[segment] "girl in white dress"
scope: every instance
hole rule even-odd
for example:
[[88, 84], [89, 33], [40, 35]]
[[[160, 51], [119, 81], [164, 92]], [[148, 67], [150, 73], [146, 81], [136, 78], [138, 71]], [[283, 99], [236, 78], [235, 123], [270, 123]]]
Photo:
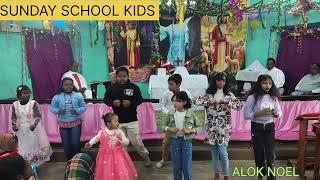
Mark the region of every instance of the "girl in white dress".
[[18, 138], [18, 153], [26, 160], [32, 164], [39, 165], [45, 162], [50, 160], [50, 156], [52, 155], [52, 150], [49, 143], [48, 138], [40, 122], [41, 116], [39, 109], [39, 104], [35, 101], [30, 99], [31, 91], [29, 87], [24, 85], [20, 85], [17, 89], [17, 95], [18, 101], [13, 102], [11, 121], [12, 119], [12, 127], [16, 134]]

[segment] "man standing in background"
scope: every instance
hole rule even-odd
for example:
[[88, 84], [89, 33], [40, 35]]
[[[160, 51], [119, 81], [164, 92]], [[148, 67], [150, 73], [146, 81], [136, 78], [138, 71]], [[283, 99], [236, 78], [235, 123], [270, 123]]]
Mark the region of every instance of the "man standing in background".
[[81, 74], [77, 72], [78, 70], [79, 65], [78, 63], [74, 63], [69, 66], [69, 71], [68, 71], [65, 73], [63, 75], [61, 79], [61, 80], [67, 77], [72, 79], [74, 83], [74, 87], [75, 86], [77, 91], [82, 94], [85, 99], [92, 99], [92, 91], [89, 89], [88, 89], [86, 80], [85, 79]]

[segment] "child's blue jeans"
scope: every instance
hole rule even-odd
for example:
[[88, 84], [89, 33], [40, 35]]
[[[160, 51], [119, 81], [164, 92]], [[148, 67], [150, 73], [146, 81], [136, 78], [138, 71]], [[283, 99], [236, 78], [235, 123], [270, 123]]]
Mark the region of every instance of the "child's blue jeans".
[[213, 169], [214, 173], [217, 173], [222, 174], [225, 176], [229, 176], [229, 161], [228, 157], [227, 146], [225, 145], [211, 145], [211, 150]]
[[173, 162], [173, 166], [174, 180], [182, 180], [182, 175], [183, 173], [184, 180], [191, 180], [192, 178], [192, 141], [190, 140], [186, 140], [185, 141], [183, 137], [180, 137], [176, 138], [171, 138], [171, 157]]
[[70, 128], [59, 128], [62, 142], [64, 149], [64, 153], [65, 151], [68, 160], [69, 160], [75, 155], [78, 153], [80, 153], [81, 147], [80, 136], [81, 138], [81, 125], [78, 125], [78, 126]]

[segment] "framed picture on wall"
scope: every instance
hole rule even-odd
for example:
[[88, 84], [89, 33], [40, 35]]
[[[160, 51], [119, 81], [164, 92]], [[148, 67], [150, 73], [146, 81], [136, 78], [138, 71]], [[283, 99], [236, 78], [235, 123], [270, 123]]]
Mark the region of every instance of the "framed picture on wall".
[[0, 31], [3, 32], [8, 32], [17, 33], [21, 32], [21, 25], [20, 21], [0, 21]]

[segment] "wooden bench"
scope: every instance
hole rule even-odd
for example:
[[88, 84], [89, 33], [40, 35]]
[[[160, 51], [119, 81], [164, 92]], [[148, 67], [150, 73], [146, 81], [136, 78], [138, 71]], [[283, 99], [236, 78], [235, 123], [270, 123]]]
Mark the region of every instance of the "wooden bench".
[[320, 124], [318, 123], [314, 124], [313, 125], [313, 132], [315, 132], [317, 138], [316, 139], [316, 151], [315, 153], [316, 159], [314, 167], [314, 180], [320, 180], [319, 168], [320, 166]]
[[308, 157], [305, 156], [306, 144], [308, 140], [314, 140], [317, 138], [314, 136], [309, 136], [307, 135], [308, 123], [310, 121], [318, 120], [319, 118], [319, 116], [312, 116], [314, 117], [308, 116], [302, 116], [304, 115], [296, 117], [296, 120], [299, 120], [300, 124], [299, 135], [298, 157], [297, 159], [291, 159], [290, 158], [289, 163], [297, 169], [301, 177], [305, 175], [305, 171], [307, 166], [311, 166], [315, 164], [315, 158], [314, 156]]

